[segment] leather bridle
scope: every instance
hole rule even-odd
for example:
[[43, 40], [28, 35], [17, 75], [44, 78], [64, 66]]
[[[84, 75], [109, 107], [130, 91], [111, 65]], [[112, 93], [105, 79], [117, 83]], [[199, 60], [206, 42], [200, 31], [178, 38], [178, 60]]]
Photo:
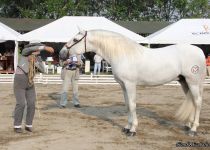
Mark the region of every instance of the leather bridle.
[[85, 44], [84, 42], [85, 46], [85, 54], [86, 52], [86, 43], [87, 31], [85, 31], [85, 35], [80, 39], [76, 42], [70, 46], [68, 47], [66, 44], [66, 48], [69, 49], [71, 48], [82, 40], [84, 39]]

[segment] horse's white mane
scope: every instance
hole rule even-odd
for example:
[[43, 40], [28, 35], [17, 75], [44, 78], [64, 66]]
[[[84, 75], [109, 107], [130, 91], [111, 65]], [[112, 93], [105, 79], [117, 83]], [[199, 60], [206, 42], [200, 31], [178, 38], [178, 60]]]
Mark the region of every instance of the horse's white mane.
[[105, 55], [110, 58], [116, 57], [127, 56], [133, 56], [137, 54], [138, 53], [142, 53], [144, 49], [141, 45], [122, 35], [121, 34], [109, 31], [101, 30], [90, 30], [92, 31], [88, 31], [94, 36], [91, 36], [92, 38], [91, 42], [99, 48], [98, 51], [100, 53], [104, 56]]

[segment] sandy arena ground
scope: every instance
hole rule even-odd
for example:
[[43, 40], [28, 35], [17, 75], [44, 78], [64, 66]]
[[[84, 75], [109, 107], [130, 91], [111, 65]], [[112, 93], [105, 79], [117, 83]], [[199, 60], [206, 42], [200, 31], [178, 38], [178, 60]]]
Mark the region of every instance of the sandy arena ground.
[[[58, 104], [60, 93], [61, 85], [44, 85], [38, 84], [36, 85], [38, 101], [34, 122], [34, 133], [28, 133], [25, 131], [21, 134], [15, 134], [13, 130], [13, 121], [12, 114], [15, 104], [15, 100], [12, 88], [12, 84], [0, 84], [1, 89], [0, 94], [0, 150], [157, 150], [186, 149], [176, 147], [177, 142], [183, 142], [210, 143], [210, 86], [205, 86], [203, 105], [200, 120], [200, 126], [198, 129], [198, 136], [194, 137], [188, 137], [183, 129], [183, 124], [174, 119], [175, 112], [185, 98], [180, 86], [166, 86], [148, 87], [144, 88], [140, 87], [137, 88], [137, 112], [139, 124], [137, 131], [137, 136], [133, 137], [127, 137], [121, 132], [121, 128], [127, 123], [127, 112], [125, 108], [122, 91], [118, 85], [79, 85], [81, 108], [75, 109], [70, 101], [66, 109], [59, 109]], [[210, 147], [203, 147], [198, 150], [206, 149], [210, 149]], [[72, 96], [70, 91], [69, 98]], [[198, 149], [196, 148], [186, 148], [189, 149]]]

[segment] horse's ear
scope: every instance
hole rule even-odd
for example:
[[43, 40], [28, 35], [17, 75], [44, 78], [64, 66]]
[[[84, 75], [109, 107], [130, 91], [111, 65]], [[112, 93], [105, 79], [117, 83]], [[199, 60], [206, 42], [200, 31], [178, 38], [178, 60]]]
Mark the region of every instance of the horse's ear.
[[79, 33], [82, 33], [86, 31], [82, 29], [81, 29], [78, 25], [77, 27], [79, 31]]

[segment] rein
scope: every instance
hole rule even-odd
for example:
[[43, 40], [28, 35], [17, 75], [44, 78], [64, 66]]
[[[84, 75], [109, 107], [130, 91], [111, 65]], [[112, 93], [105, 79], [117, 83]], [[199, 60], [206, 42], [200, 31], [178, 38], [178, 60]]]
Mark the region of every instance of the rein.
[[[82, 40], [84, 39], [84, 42], [85, 42], [85, 53], [86, 53], [86, 36], [87, 36], [87, 31], [85, 31], [85, 35], [81, 39], [74, 43], [74, 44], [72, 44], [69, 48], [66, 44], [66, 47], [68, 49], [72, 48], [75, 45], [78, 43]], [[85, 38], [85, 39], [84, 38]]]

